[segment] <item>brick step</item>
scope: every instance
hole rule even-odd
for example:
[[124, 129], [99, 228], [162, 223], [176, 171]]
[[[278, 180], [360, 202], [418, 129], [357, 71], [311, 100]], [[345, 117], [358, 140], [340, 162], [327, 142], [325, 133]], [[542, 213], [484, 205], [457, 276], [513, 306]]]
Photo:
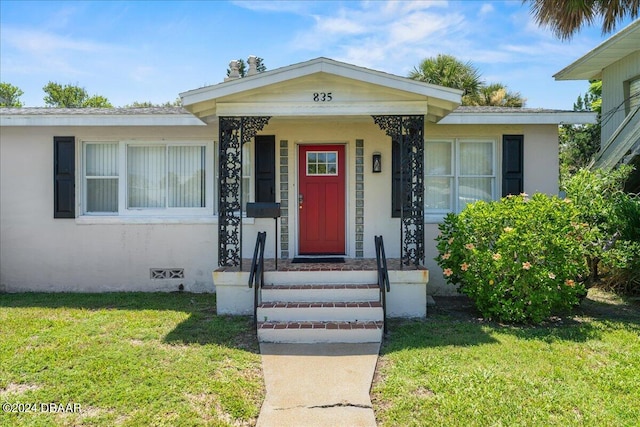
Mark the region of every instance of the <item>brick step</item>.
[[332, 284], [368, 284], [377, 282], [377, 270], [350, 270], [340, 271], [332, 270], [330, 271], [269, 271], [265, 272], [265, 283], [271, 285], [290, 285], [319, 283]]
[[379, 286], [371, 284], [289, 284], [283, 285], [280, 284], [276, 285], [266, 285], [262, 288], [261, 293], [263, 302], [272, 302], [276, 301], [285, 302], [309, 302], [326, 301], [341, 302], [345, 301], [352, 302], [362, 302], [375, 300], [379, 299]]
[[258, 339], [262, 342], [287, 343], [349, 343], [382, 342], [383, 321], [356, 321], [352, 322], [344, 321], [302, 321], [280, 322], [268, 321], [258, 323]]
[[264, 285], [262, 289], [275, 290], [319, 290], [317, 289], [325, 290], [348, 289], [379, 289], [378, 284], [295, 284], [275, 285]]
[[379, 301], [348, 302], [295, 302], [287, 302], [276, 301], [272, 302], [264, 302], [258, 305], [259, 308], [373, 308], [382, 306]]
[[364, 301], [360, 302], [264, 302], [257, 307], [257, 319], [260, 321], [321, 321], [325, 322], [336, 321], [379, 321], [383, 320], [383, 311], [380, 301]]

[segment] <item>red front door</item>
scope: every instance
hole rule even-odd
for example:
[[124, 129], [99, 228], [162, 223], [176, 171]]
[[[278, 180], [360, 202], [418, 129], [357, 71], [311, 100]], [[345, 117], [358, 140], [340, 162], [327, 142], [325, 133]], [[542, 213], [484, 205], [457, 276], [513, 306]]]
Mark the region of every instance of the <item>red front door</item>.
[[304, 145], [299, 147], [299, 181], [298, 204], [300, 229], [299, 234], [299, 253], [304, 255], [315, 254], [345, 254], [345, 145], [318, 145], [310, 146]]

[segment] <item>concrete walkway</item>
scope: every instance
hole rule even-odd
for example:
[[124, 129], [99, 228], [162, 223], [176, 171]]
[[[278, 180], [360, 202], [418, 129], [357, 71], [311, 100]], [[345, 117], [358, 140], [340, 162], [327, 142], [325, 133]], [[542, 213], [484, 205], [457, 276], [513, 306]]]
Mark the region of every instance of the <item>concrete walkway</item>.
[[380, 344], [376, 343], [342, 344], [275, 344], [261, 343], [262, 364], [266, 390], [266, 397], [257, 421], [257, 427], [315, 426], [376, 427], [376, 422], [369, 393], [375, 370]]

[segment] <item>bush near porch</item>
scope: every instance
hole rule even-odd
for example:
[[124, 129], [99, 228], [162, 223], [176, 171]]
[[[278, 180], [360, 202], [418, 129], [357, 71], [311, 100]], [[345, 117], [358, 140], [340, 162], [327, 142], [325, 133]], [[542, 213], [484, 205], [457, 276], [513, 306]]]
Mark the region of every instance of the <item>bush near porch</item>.
[[583, 241], [587, 236], [588, 226], [580, 221], [579, 212], [571, 201], [536, 193], [531, 199], [524, 195], [506, 197], [498, 201], [489, 203], [481, 201], [469, 205], [459, 214], [449, 214], [439, 227], [441, 234], [436, 238], [439, 255], [436, 260], [442, 269], [447, 282], [457, 286], [460, 292], [469, 296], [485, 318], [509, 322], [540, 323], [553, 313], [566, 311], [577, 305], [586, 292], [583, 282], [588, 273], [584, 257]]

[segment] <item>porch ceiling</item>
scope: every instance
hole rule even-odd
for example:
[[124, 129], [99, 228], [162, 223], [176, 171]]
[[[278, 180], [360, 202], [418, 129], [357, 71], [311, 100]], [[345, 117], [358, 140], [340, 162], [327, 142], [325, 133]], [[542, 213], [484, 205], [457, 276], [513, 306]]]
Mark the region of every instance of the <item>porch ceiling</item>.
[[436, 122], [452, 111], [460, 104], [462, 92], [458, 90], [442, 87], [323, 58], [317, 59], [187, 92], [180, 95], [186, 109], [203, 120], [209, 121], [217, 116], [237, 116], [308, 117], [390, 115], [425, 115], [428, 121]]

